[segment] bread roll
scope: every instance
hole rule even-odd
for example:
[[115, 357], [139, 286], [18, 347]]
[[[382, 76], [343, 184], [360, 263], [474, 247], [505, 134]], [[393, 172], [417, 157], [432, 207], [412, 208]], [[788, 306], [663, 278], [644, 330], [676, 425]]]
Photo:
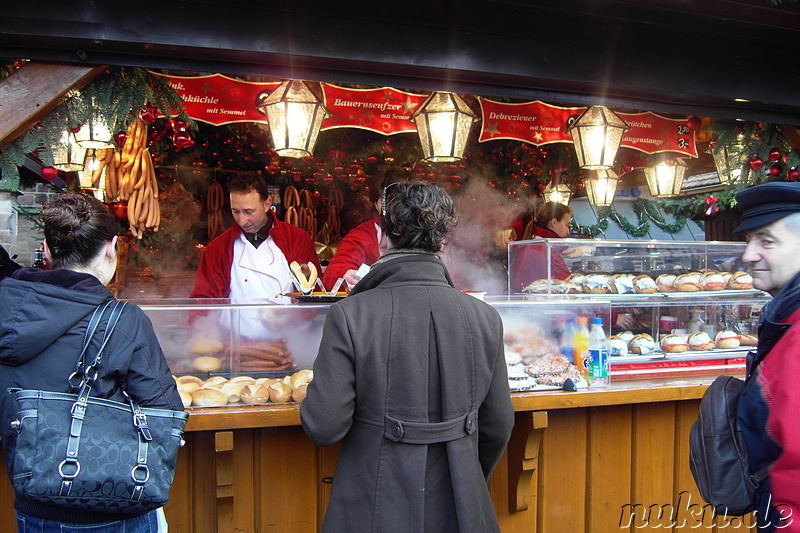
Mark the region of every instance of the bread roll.
[[303, 383], [293, 390], [292, 395], [292, 400], [296, 402], [301, 402], [305, 399], [307, 391], [308, 383]]
[[249, 384], [255, 384], [256, 382], [257, 381], [253, 378], [248, 376], [237, 376], [232, 378], [228, 381], [236, 383], [237, 382], [241, 382], [246, 385]]
[[618, 274], [610, 276], [608, 283], [612, 293], [621, 294], [635, 293], [634, 282], [634, 276], [631, 274]]
[[582, 285], [584, 293], [593, 294], [605, 294], [609, 292], [610, 288], [608, 284], [609, 276], [605, 274], [590, 274], [585, 276]]
[[715, 343], [717, 348], [724, 349], [734, 349], [740, 347], [740, 340], [739, 336], [735, 332], [728, 330], [722, 330], [716, 334], [715, 339]]
[[290, 384], [294, 390], [295, 389], [302, 384], [306, 384], [313, 379], [313, 371], [309, 369], [303, 369], [293, 374], [290, 379]]
[[193, 360], [192, 366], [195, 371], [202, 372], [212, 372], [219, 371], [222, 366], [222, 362], [219, 358], [212, 356], [199, 356]]
[[195, 382], [188, 382], [182, 383], [177, 384], [178, 390], [186, 392], [190, 395], [195, 389], [201, 388], [199, 384]]
[[254, 404], [267, 403], [269, 400], [269, 388], [265, 386], [256, 384], [249, 384], [244, 386], [241, 392], [241, 401], [246, 404]]
[[707, 272], [702, 274], [700, 278], [700, 282], [703, 289], [709, 291], [713, 291], [722, 290], [726, 288], [726, 284], [723, 277], [720, 273], [716, 272]]
[[758, 339], [757, 335], [751, 334], [744, 334], [740, 336], [740, 344], [744, 346], [756, 346], [758, 343]]
[[544, 293], [548, 293], [550, 290], [550, 281], [546, 279], [538, 279], [533, 282], [522, 289], [522, 292], [529, 293], [535, 293], [539, 294]]
[[577, 273], [574, 273], [569, 275], [566, 279], [566, 281], [570, 281], [571, 282], [582, 286], [585, 275]]
[[614, 356], [628, 356], [628, 343], [623, 339], [616, 335], [610, 337], [608, 345], [609, 347], [609, 355]]
[[195, 355], [212, 355], [221, 354], [224, 349], [223, 343], [217, 339], [208, 338], [206, 339], [201, 339], [194, 342], [191, 347], [191, 353]]
[[678, 275], [675, 280], [675, 289], [679, 292], [695, 292], [703, 290], [700, 280], [700, 273], [694, 272], [690, 273]]
[[269, 393], [270, 401], [277, 403], [281, 403], [290, 401], [293, 392], [291, 386], [281, 382], [277, 382], [269, 386]]
[[183, 407], [186, 408], [190, 407], [192, 403], [192, 393], [182, 390], [179, 387], [178, 392], [180, 396]]
[[631, 331], [627, 330], [619, 333], [616, 336], [622, 339], [627, 343], [629, 343], [635, 336]]
[[208, 379], [204, 381], [202, 386], [205, 387], [213, 386], [220, 387], [229, 380], [222, 376], [213, 376]]
[[665, 273], [658, 276], [655, 280], [657, 286], [660, 292], [675, 292], [675, 281], [677, 276], [674, 274]]
[[715, 343], [705, 331], [699, 331], [689, 336], [688, 342], [689, 348], [694, 351], [704, 351], [709, 350], [715, 347]]
[[195, 383], [198, 387], [203, 385], [203, 380], [196, 376], [190, 375], [182, 375], [184, 376], [179, 376], [175, 378], [177, 383], [180, 385], [183, 384], [190, 384]]
[[222, 390], [211, 387], [202, 387], [192, 392], [192, 405], [198, 407], [203, 407], [222, 406], [228, 404], [228, 397]]
[[655, 340], [648, 334], [641, 334], [633, 336], [629, 344], [629, 349], [631, 353], [638, 354], [647, 354], [656, 350], [656, 345]]
[[643, 274], [635, 277], [633, 280], [634, 289], [637, 294], [651, 294], [657, 292], [658, 288], [654, 280], [648, 275]]
[[681, 353], [687, 351], [689, 347], [687, 343], [681, 335], [673, 334], [669, 334], [662, 337], [660, 341], [661, 350], [668, 353]]
[[744, 290], [753, 288], [753, 280], [752, 276], [748, 273], [743, 271], [737, 271], [732, 274], [728, 282], [728, 288], [738, 290]]
[[247, 384], [243, 382], [235, 382], [229, 381], [221, 385], [222, 390], [228, 397], [228, 403], [236, 403], [241, 401], [241, 393], [243, 389]]

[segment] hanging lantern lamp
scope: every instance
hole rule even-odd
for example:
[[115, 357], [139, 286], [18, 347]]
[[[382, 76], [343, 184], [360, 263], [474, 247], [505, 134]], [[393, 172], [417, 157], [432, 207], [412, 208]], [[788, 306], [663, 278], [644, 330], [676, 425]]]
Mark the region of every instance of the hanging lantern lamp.
[[572, 137], [580, 168], [592, 170], [607, 169], [612, 166], [623, 136], [630, 127], [612, 111], [604, 106], [590, 106], [566, 130]]
[[682, 187], [687, 165], [682, 159], [675, 159], [674, 162], [663, 161], [651, 167], [646, 167], [644, 171], [646, 179], [652, 197], [671, 197], [679, 195]]
[[305, 82], [298, 80], [288, 80], [283, 82], [273, 91], [263, 91], [257, 95], [255, 104], [257, 109], [267, 117], [275, 153], [281, 157], [302, 158], [312, 155], [323, 120], [330, 115], [322, 102], [314, 95]]
[[431, 162], [452, 162], [462, 159], [464, 151], [472, 124], [478, 120], [477, 116], [460, 96], [451, 92], [434, 92], [414, 111], [410, 118], [415, 122], [422, 147], [424, 160]]
[[618, 175], [608, 168], [595, 171], [594, 175], [584, 180], [585, 186], [590, 203], [595, 206], [608, 206], [612, 205], [613, 201], [619, 181]]
[[96, 97], [93, 97], [89, 109], [89, 119], [86, 123], [81, 125], [77, 131], [73, 134], [75, 142], [85, 149], [92, 149], [113, 148], [112, 124], [109, 124], [109, 118], [96, 110], [102, 108]]
[[83, 170], [85, 156], [87, 149], [74, 142], [69, 132], [64, 132], [59, 142], [53, 148], [53, 166], [58, 169], [67, 172], [73, 172]]
[[743, 145], [735, 145], [730, 149], [726, 146], [717, 145], [710, 149], [718, 176], [721, 184], [735, 183], [741, 177], [746, 158]]
[[564, 205], [568, 205], [571, 198], [572, 192], [566, 184], [556, 184], [550, 183], [542, 192], [542, 196], [545, 202], [556, 202]]

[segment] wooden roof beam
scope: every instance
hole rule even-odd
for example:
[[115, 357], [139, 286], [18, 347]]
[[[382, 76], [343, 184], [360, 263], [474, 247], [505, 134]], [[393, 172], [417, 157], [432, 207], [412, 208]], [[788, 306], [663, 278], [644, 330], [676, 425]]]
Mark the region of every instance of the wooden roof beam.
[[28, 62], [0, 83], [0, 150], [34, 126], [41, 119], [62, 103], [71, 90], [79, 90], [107, 68], [106, 66], [95, 66]]

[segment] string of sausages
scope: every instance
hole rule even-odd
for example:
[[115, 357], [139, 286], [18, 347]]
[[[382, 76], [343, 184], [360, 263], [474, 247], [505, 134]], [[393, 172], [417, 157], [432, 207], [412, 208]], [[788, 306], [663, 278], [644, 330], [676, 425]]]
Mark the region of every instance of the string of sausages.
[[120, 152], [111, 148], [96, 151], [96, 157], [101, 164], [92, 176], [98, 183], [103, 172], [105, 172], [106, 201], [127, 201], [128, 217], [131, 233], [140, 240], [147, 229], [158, 231], [161, 214], [158, 198], [159, 190], [152, 158], [146, 147], [147, 141], [147, 124], [138, 118], [130, 125], [125, 142]]
[[284, 221], [300, 228], [307, 232], [314, 239], [317, 233], [317, 228], [316, 209], [313, 196], [309, 190], [305, 189], [299, 191], [293, 186], [289, 186], [284, 190], [283, 203], [285, 210]]
[[222, 207], [224, 203], [224, 192], [222, 187], [218, 182], [214, 182], [209, 187], [206, 200], [208, 216], [208, 223], [207, 227], [209, 240], [213, 239], [225, 231], [223, 224], [222, 213]]

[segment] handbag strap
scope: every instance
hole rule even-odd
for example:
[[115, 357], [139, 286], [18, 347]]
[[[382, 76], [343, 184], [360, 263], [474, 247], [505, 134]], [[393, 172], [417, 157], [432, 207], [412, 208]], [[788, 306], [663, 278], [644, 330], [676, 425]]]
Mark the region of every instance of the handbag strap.
[[[67, 443], [65, 458], [58, 466], [58, 472], [62, 479], [59, 495], [64, 496], [68, 495], [72, 487], [73, 482], [80, 472], [80, 464], [78, 457], [80, 439], [92, 386], [96, 379], [103, 352], [125, 306], [125, 302], [114, 301], [114, 305], [105, 329], [100, 347], [91, 364], [83, 368], [81, 379], [80, 391], [77, 398], [70, 411], [71, 422]], [[137, 461], [144, 464], [143, 469], [138, 465], [131, 471], [131, 477], [140, 490], [134, 490], [135, 499], [140, 499], [143, 493], [143, 485], [150, 476], [146, 464], [147, 443], [141, 444], [144, 438], [140, 438], [139, 451]], [[87, 348], [95, 334], [100, 320], [111, 302], [100, 306], [95, 311], [90, 319], [90, 324], [84, 341], [84, 345], [76, 371], [85, 365], [85, 356]], [[126, 393], [134, 418], [134, 425], [138, 427], [137, 416], [145, 417], [139, 408]], [[143, 424], [147, 431], [146, 417]]]
[[112, 302], [110, 300], [96, 307], [91, 314], [84, 337], [82, 349], [77, 360], [75, 369], [68, 379], [71, 392], [77, 391], [81, 385], [85, 369], [85, 355], [105, 311]]

